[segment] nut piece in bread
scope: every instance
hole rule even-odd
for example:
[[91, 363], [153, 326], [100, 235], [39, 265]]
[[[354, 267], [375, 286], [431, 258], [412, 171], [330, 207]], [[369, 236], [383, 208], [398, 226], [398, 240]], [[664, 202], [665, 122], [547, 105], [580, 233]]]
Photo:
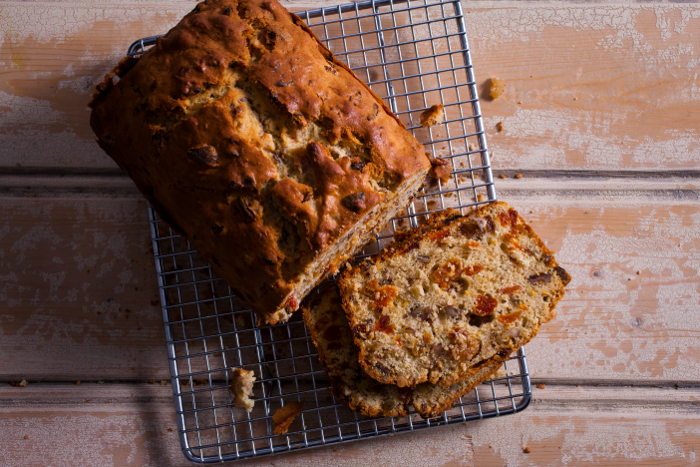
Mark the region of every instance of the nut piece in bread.
[[337, 287], [331, 286], [311, 302], [302, 306], [303, 316], [310, 335], [319, 353], [319, 357], [331, 384], [331, 391], [336, 398], [353, 410], [368, 416], [406, 416], [412, 408], [425, 418], [434, 417], [450, 408], [457, 399], [470, 391], [497, 371], [501, 364], [500, 360], [496, 359], [486, 364], [473, 376], [448, 387], [427, 383], [420, 384], [412, 389], [378, 382], [364, 373], [358, 361], [358, 352], [342, 306]]
[[319, 41], [303, 22], [274, 0], [211, 0], [201, 3], [142, 56], [124, 59], [97, 89], [92, 101], [91, 125], [101, 147], [130, 176], [163, 220], [185, 236], [241, 298], [269, 324], [286, 321], [307, 293], [405, 206], [421, 185], [430, 165], [423, 148], [384, 103]]
[[397, 240], [374, 259], [358, 265], [342, 275], [339, 282], [342, 300], [359, 352], [359, 361], [366, 373], [381, 383], [411, 386], [425, 382], [449, 386], [472, 376], [487, 362], [504, 361], [510, 353], [530, 341], [537, 333], [540, 325], [554, 318], [556, 305], [571, 277], [557, 263], [551, 253], [516, 211], [503, 202], [495, 202], [463, 217], [452, 211], [445, 211], [418, 228], [398, 236]]

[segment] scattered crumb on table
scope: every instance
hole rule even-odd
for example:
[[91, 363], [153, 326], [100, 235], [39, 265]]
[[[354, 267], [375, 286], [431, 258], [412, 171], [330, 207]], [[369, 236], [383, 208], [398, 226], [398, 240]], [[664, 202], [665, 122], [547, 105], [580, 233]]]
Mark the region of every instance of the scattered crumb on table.
[[502, 132], [504, 128], [503, 125], [504, 124], [500, 121], [499, 121], [496, 126], [497, 130], [500, 132]]
[[492, 77], [490, 81], [490, 87], [489, 94], [492, 99], [496, 99], [502, 96], [505, 92], [505, 82], [503, 79]]
[[540, 383], [539, 385], [538, 383], [536, 387], [539, 389], [545, 389], [545, 387], [546, 387], [544, 383]]
[[498, 176], [500, 177], [498, 178], [504, 179], [507, 177], [503, 174], [502, 174]]
[[531, 453], [531, 449], [530, 448], [526, 446], [523, 450], [523, 452], [527, 454]]
[[516, 174], [514, 178], [516, 179], [520, 179], [524, 176], [523, 175], [519, 173], [520, 174]]

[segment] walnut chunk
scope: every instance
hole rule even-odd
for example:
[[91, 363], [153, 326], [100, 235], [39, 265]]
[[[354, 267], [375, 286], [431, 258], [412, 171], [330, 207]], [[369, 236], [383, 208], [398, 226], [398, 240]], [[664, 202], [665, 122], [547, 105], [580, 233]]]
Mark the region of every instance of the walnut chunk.
[[207, 145], [203, 145], [205, 146], [190, 149], [187, 154], [192, 158], [209, 166], [213, 167], [217, 165], [218, 161], [218, 153], [214, 147]]
[[492, 77], [490, 81], [490, 85], [489, 94], [491, 98], [495, 100], [502, 96], [505, 92], [505, 82], [503, 79]]
[[443, 114], [444, 105], [440, 104], [436, 104], [427, 109], [421, 113], [420, 118], [421, 126], [426, 127], [426, 128], [440, 124], [444, 122], [444, 112]]
[[452, 356], [457, 360], [464, 361], [470, 361], [476, 356], [481, 349], [481, 342], [477, 339], [471, 337], [465, 329], [456, 328], [449, 332], [449, 338], [454, 344], [451, 349]]
[[273, 421], [275, 424], [274, 435], [280, 435], [285, 433], [288, 431], [289, 427], [294, 420], [302, 411], [304, 402], [292, 401], [287, 404], [276, 411], [272, 417]]

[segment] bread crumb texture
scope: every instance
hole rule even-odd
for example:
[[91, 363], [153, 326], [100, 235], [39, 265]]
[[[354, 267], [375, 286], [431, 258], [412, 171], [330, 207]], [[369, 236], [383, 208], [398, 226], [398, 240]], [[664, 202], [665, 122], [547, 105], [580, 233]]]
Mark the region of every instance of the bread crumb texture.
[[556, 305], [571, 277], [557, 263], [552, 254], [512, 207], [500, 201], [488, 205], [463, 218], [451, 209], [434, 216], [428, 223], [404, 234], [374, 259], [360, 264], [343, 274], [339, 282], [343, 304], [359, 353], [359, 361], [364, 371], [379, 382], [406, 387], [426, 382], [449, 386], [472, 376], [486, 365], [504, 361], [510, 353], [528, 342], [537, 334], [540, 325], [554, 318]]
[[212, 0], [198, 5], [141, 57], [126, 57], [98, 87], [92, 102], [91, 124], [100, 145], [132, 179], [164, 221], [187, 238], [244, 301], [270, 324], [287, 320], [303, 298], [324, 276], [395, 214], [419, 187], [430, 166], [423, 148], [376, 95], [322, 45], [301, 20], [274, 0]]
[[231, 378], [230, 391], [233, 397], [233, 401], [237, 406], [245, 409], [249, 413], [251, 412], [256, 401], [251, 398], [254, 396], [253, 387], [256, 378], [253, 371], [244, 370], [240, 368], [233, 368], [231, 371]]

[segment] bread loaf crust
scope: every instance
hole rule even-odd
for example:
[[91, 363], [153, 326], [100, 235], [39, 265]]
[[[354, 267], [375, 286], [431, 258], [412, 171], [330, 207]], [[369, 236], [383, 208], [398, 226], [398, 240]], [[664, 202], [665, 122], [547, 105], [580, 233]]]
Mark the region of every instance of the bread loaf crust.
[[[375, 94], [330, 53], [301, 21], [274, 0], [211, 0], [200, 4], [141, 57], [122, 60], [111, 75], [100, 86], [92, 101], [91, 125], [101, 146], [131, 178], [165, 222], [186, 236], [241, 298], [269, 323], [283, 321], [296, 309], [310, 283], [317, 283], [327, 271], [312, 271], [311, 263], [330, 248], [339, 248], [335, 263], [350, 255], [349, 246], [335, 245], [350, 229], [378, 213], [397, 212], [394, 199], [410, 185], [414, 192], [430, 166], [423, 148]], [[371, 231], [356, 234], [366, 241]]]

